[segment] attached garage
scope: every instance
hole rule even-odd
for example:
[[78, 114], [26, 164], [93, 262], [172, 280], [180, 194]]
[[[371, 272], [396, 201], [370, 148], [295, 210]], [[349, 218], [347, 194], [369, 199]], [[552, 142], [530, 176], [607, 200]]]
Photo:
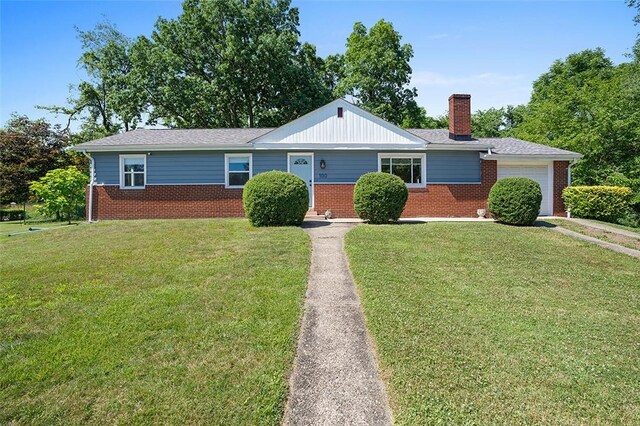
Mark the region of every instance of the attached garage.
[[542, 199], [540, 215], [544, 216], [548, 216], [552, 215], [553, 209], [553, 192], [553, 169], [552, 164], [511, 163], [504, 163], [499, 161], [497, 165], [497, 178], [500, 179], [507, 177], [526, 177], [535, 181], [540, 185], [542, 193]]

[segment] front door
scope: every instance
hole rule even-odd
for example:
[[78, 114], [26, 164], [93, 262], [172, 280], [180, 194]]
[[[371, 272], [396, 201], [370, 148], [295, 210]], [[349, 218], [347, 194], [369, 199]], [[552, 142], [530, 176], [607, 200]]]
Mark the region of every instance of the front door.
[[289, 172], [301, 178], [306, 183], [309, 194], [309, 208], [313, 207], [313, 154], [303, 153], [305, 154], [289, 154]]

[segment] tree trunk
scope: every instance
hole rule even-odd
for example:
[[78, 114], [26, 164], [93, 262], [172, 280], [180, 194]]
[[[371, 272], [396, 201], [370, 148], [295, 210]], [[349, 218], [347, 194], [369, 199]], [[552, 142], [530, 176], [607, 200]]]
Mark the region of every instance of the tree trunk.
[[26, 209], [26, 202], [23, 202], [23, 224], [26, 225], [26, 216], [27, 218]]

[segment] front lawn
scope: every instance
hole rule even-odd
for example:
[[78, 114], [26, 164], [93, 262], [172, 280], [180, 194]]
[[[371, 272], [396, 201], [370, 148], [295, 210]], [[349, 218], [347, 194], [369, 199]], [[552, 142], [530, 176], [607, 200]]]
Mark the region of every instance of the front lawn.
[[398, 424], [638, 424], [640, 419], [640, 267], [638, 260], [546, 229], [512, 227], [491, 223], [429, 223], [417, 225], [359, 226], [347, 235], [346, 247], [357, 284], [361, 292], [368, 326], [376, 344]]
[[277, 424], [281, 420], [309, 267], [310, 251], [308, 237], [298, 228], [252, 228], [245, 220], [114, 221], [9, 237], [0, 242], [0, 423], [49, 424]]

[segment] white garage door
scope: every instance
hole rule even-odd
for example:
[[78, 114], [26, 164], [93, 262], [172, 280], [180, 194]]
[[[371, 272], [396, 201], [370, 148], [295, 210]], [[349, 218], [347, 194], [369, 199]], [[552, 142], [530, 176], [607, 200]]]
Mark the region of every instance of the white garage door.
[[546, 165], [535, 166], [513, 165], [502, 165], [498, 164], [497, 177], [499, 179], [507, 177], [526, 177], [535, 181], [540, 185], [542, 194], [542, 199], [540, 215], [551, 215], [552, 198], [550, 190], [550, 184], [549, 167]]

